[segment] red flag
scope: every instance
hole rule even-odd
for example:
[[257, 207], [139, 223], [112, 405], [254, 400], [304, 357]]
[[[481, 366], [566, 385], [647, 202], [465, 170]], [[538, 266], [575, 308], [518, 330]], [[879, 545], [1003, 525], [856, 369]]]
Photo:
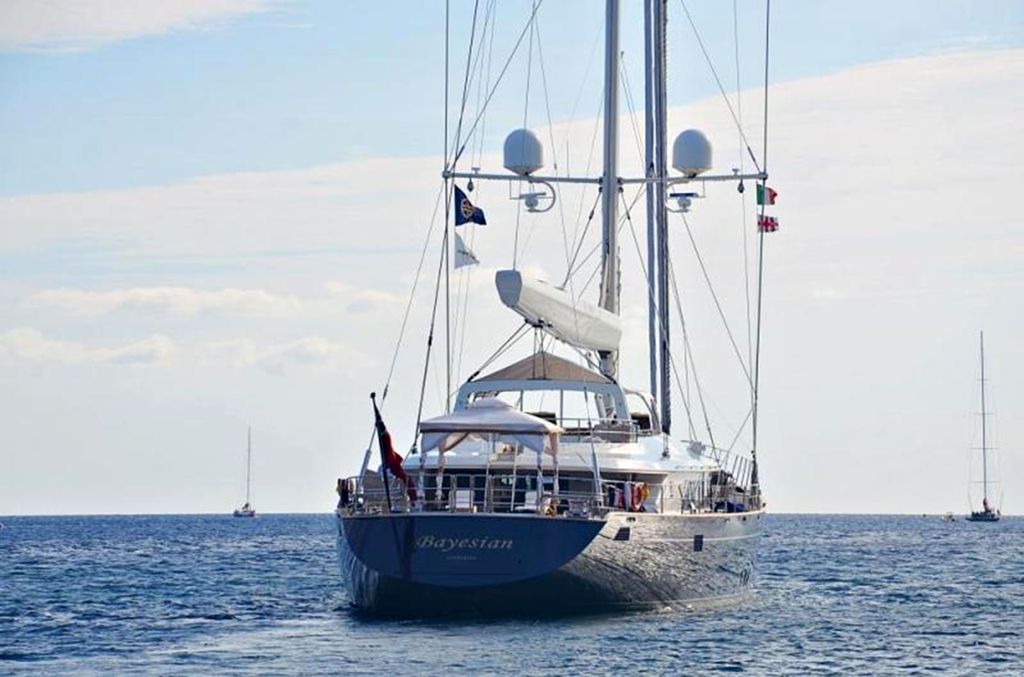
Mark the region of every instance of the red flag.
[[408, 482], [408, 476], [404, 470], [402, 457], [395, 451], [390, 433], [385, 428], [379, 436], [379, 440], [382, 447], [382, 451], [383, 463], [392, 474], [400, 479], [404, 482]]
[[[382, 466], [385, 470], [390, 472], [405, 484], [407, 494], [412, 501], [416, 501], [417, 495], [415, 484], [410, 479], [404, 469], [402, 456], [395, 451], [391, 436], [384, 423], [377, 407], [374, 394], [371, 394], [375, 418], [375, 422], [380, 450]], [[385, 476], [385, 487], [387, 490], [387, 482]]]
[[758, 218], [758, 230], [763, 233], [774, 232], [778, 230], [779, 226], [777, 218], [773, 216], [761, 215]]

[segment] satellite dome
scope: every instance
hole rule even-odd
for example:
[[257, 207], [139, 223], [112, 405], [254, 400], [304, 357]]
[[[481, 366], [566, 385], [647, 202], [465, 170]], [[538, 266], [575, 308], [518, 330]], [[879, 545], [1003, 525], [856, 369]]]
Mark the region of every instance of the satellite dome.
[[701, 131], [694, 129], [682, 131], [676, 138], [673, 145], [672, 167], [685, 176], [692, 178], [712, 168], [712, 147], [708, 139]]
[[527, 176], [543, 167], [543, 148], [539, 139], [533, 131], [524, 128], [515, 130], [508, 135], [504, 143], [504, 167], [510, 171], [522, 176]]

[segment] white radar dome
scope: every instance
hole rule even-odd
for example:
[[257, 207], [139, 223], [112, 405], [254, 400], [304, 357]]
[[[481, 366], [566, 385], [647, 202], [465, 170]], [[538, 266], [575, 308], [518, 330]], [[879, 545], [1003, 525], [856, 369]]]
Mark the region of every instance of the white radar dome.
[[694, 129], [682, 131], [675, 139], [673, 146], [672, 167], [687, 177], [694, 177], [712, 168], [712, 146], [708, 139], [701, 131]]
[[524, 128], [515, 130], [508, 135], [504, 143], [504, 167], [510, 171], [525, 177], [543, 167], [543, 147], [538, 137], [533, 131]]

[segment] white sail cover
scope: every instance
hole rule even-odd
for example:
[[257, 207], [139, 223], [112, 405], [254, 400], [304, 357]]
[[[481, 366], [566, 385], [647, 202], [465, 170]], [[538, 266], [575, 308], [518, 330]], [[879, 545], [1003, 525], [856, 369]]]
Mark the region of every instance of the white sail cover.
[[497, 441], [512, 444], [520, 444], [539, 453], [546, 452], [553, 456], [557, 455], [557, 440], [562, 428], [543, 419], [517, 410], [503, 401], [493, 398], [476, 400], [464, 409], [420, 422], [420, 430], [422, 435], [421, 446], [423, 454], [436, 448], [443, 452], [453, 447], [469, 437], [487, 438], [493, 434]]
[[622, 332], [618, 316], [593, 304], [578, 300], [574, 302], [569, 293], [541, 281], [524, 279], [518, 270], [503, 270], [497, 272], [495, 280], [499, 295], [503, 303], [521, 315], [531, 324], [544, 326], [546, 330], [560, 340], [585, 350], [618, 350]]

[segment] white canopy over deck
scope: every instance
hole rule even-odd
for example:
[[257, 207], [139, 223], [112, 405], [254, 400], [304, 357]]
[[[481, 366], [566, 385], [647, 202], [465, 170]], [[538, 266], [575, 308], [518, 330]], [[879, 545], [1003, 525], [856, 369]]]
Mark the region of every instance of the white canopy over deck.
[[517, 410], [507, 403], [494, 398], [484, 398], [471, 403], [464, 408], [445, 415], [422, 421], [420, 427], [422, 438], [421, 449], [423, 453], [437, 448], [442, 454], [468, 438], [481, 438], [509, 444], [519, 444], [538, 453], [547, 453], [555, 457], [558, 450], [558, 437], [563, 431], [560, 427], [544, 419]]

